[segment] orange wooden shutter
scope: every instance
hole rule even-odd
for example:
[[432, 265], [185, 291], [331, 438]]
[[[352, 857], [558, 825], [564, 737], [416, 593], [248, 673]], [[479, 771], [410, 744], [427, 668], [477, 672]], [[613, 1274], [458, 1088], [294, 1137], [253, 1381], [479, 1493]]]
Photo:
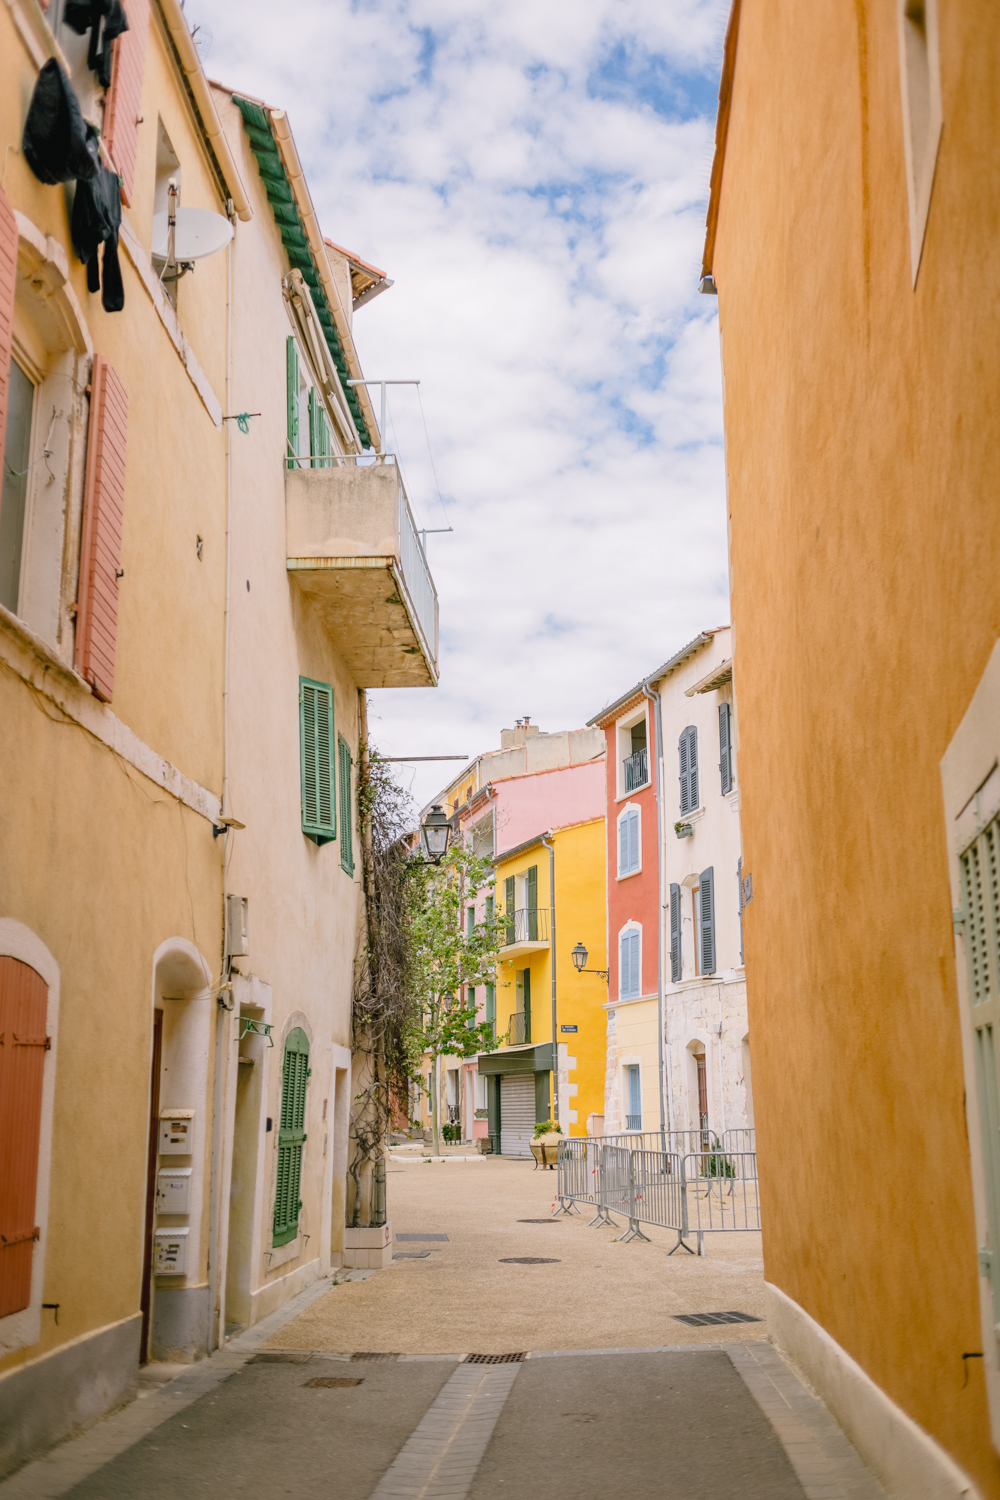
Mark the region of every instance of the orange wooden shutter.
[[107, 149], [122, 180], [122, 197], [125, 204], [130, 206], [133, 191], [138, 142], [138, 124], [141, 113], [141, 96], [149, 17], [149, 0], [123, 0], [130, 29], [118, 37], [114, 44], [111, 81], [106, 100], [104, 133]]
[[8, 401], [13, 328], [18, 232], [13, 210], [7, 197], [0, 188], [0, 458], [3, 454]]
[[0, 956], [0, 1141], [4, 1142], [0, 1155], [0, 1318], [28, 1307], [30, 1300], [33, 1247], [39, 1233], [34, 1221], [40, 1137], [43, 1074], [46, 1049], [47, 987], [40, 975], [28, 965], [8, 956]]
[[114, 370], [102, 355], [94, 355], [79, 583], [76, 646], [76, 667], [100, 699], [112, 701], [117, 624], [118, 578], [121, 548], [128, 404], [127, 394]]

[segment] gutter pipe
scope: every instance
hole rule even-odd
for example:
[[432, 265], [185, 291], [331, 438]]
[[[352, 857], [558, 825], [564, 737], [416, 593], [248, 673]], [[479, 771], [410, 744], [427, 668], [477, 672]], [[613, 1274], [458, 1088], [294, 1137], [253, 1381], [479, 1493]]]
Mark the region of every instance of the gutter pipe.
[[223, 130], [199, 56], [178, 0], [158, 0], [160, 11], [177, 55], [186, 82], [189, 88], [206, 137], [213, 152], [239, 219], [247, 223], [252, 217], [252, 209], [241, 179], [236, 161]]
[[[660, 693], [651, 687], [647, 681], [642, 684], [643, 695], [653, 703], [656, 746], [656, 772], [658, 899], [659, 905], [657, 939], [658, 981], [657, 997], [658, 1067], [658, 1088], [660, 1131], [662, 1136], [666, 1127], [664, 1098], [665, 1066], [664, 1027], [665, 1017], [664, 976], [664, 848], [663, 783], [663, 747], [661, 701]], [[671, 1133], [673, 1129], [673, 1107], [669, 1111]]]
[[541, 842], [549, 850], [550, 882], [550, 949], [551, 971], [551, 1012], [553, 1044], [553, 1121], [559, 1124], [559, 1072], [556, 971], [556, 922], [554, 846], [550, 831], [542, 835]]

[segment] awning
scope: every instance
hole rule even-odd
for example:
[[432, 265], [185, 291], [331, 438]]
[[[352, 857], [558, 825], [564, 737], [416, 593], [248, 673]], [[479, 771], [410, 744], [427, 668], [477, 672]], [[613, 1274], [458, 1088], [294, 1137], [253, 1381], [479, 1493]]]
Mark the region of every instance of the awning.
[[502, 1050], [495, 1053], [479, 1055], [478, 1070], [481, 1074], [526, 1074], [540, 1072], [551, 1072], [553, 1068], [553, 1048], [551, 1043]]

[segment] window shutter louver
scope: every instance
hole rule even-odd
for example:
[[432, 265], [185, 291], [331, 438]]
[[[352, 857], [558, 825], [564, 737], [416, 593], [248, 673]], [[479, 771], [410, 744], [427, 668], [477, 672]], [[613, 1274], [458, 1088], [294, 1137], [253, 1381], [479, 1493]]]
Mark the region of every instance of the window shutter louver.
[[718, 708], [719, 721], [720, 765], [721, 789], [723, 796], [732, 790], [731, 724], [729, 703], [721, 703]]
[[139, 121], [142, 114], [141, 102], [144, 65], [149, 19], [149, 0], [123, 0], [129, 28], [114, 41], [111, 80], [106, 100], [104, 124], [104, 143], [122, 181], [121, 196], [126, 206], [131, 206], [137, 157]]
[[128, 400], [124, 387], [109, 362], [99, 353], [93, 360], [76, 629], [76, 668], [100, 698], [110, 703], [113, 691], [126, 460]]
[[629, 868], [631, 872], [639, 869], [640, 863], [639, 838], [639, 812], [634, 810], [628, 816], [628, 840]]
[[629, 998], [631, 992], [630, 985], [630, 970], [629, 966], [630, 952], [628, 941], [628, 933], [622, 933], [619, 940], [619, 994], [621, 999]]
[[509, 945], [514, 942], [515, 932], [515, 877], [511, 876], [505, 879], [506, 941]]
[[670, 884], [670, 923], [671, 941], [670, 954], [672, 983], [680, 983], [682, 976], [681, 927], [681, 888], [679, 884]]
[[286, 464], [289, 469], [297, 467], [295, 456], [299, 451], [299, 361], [297, 347], [293, 336], [288, 336], [286, 344], [286, 358], [287, 440], [288, 444]]
[[699, 912], [701, 935], [701, 972], [706, 975], [714, 974], [716, 966], [714, 920], [714, 868], [710, 867], [700, 874]]
[[526, 874], [527, 935], [529, 941], [538, 941], [537, 894], [537, 865], [529, 868]]
[[629, 872], [628, 814], [621, 818], [619, 825], [619, 874], [625, 874]]
[[631, 992], [633, 997], [638, 997], [642, 991], [642, 986], [640, 964], [640, 935], [638, 930], [633, 929], [629, 936], [631, 950], [630, 955], [630, 974], [632, 988]]
[[34, 1220], [40, 1140], [43, 1075], [46, 1048], [47, 986], [39, 974], [29, 966], [7, 955], [0, 957], [0, 1141], [4, 1142], [0, 1155], [0, 1318], [29, 1307], [34, 1243], [39, 1234]]
[[683, 731], [678, 742], [680, 795], [680, 810], [682, 814], [694, 811], [698, 806], [698, 795], [697, 730], [695, 726], [688, 726]]
[[9, 200], [0, 188], [0, 456], [3, 456], [9, 398], [10, 370], [12, 351], [18, 239], [17, 223]]
[[342, 868], [352, 877], [354, 872], [353, 847], [353, 816], [352, 771], [353, 763], [349, 745], [344, 737], [340, 735], [338, 745], [339, 767], [338, 765], [341, 856]]
[[278, 1140], [278, 1154], [273, 1231], [273, 1245], [279, 1247], [297, 1236], [300, 1201], [302, 1158], [306, 1135], [304, 1130], [308, 1068], [309, 1044], [306, 1035], [299, 1027], [290, 1032], [285, 1044]]
[[321, 467], [320, 457], [322, 445], [320, 434], [320, 411], [314, 387], [310, 387], [308, 398], [309, 444], [310, 462], [312, 467]]
[[336, 838], [335, 775], [333, 760], [334, 730], [333, 688], [329, 685], [301, 677], [299, 702], [300, 720], [301, 800], [302, 831], [319, 846]]

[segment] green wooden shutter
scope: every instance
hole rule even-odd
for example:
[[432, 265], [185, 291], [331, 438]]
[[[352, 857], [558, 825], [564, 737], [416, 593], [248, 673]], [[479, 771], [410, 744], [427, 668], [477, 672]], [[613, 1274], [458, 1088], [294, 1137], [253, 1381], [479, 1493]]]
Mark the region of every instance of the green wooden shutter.
[[523, 984], [524, 1041], [527, 1043], [531, 1043], [531, 977], [529, 969], [525, 969], [522, 974]]
[[672, 983], [680, 983], [682, 976], [681, 929], [681, 886], [675, 883], [670, 885], [670, 921], [671, 941], [670, 954]]
[[301, 811], [302, 831], [319, 846], [336, 838], [336, 817], [333, 754], [334, 734], [334, 695], [331, 685], [300, 677], [299, 709], [300, 714]]
[[515, 939], [515, 877], [511, 876], [505, 878], [506, 944], [512, 944]]
[[319, 456], [322, 450], [320, 427], [321, 408], [317, 398], [315, 388], [310, 386], [308, 400], [309, 444], [310, 463], [312, 467], [320, 467]]
[[716, 967], [715, 937], [714, 926], [714, 867], [708, 867], [699, 877], [700, 968], [700, 972], [706, 975], [714, 974]]
[[273, 1228], [273, 1246], [278, 1247], [297, 1238], [303, 1149], [307, 1138], [304, 1130], [309, 1049], [308, 1038], [299, 1027], [289, 1034], [285, 1044], [278, 1138], [278, 1159]]
[[341, 734], [338, 741], [338, 763], [341, 858], [342, 867], [350, 876], [354, 874], [353, 838], [352, 758], [349, 745]]
[[537, 865], [528, 869], [526, 876], [527, 936], [529, 941], [538, 941], [537, 886]]
[[289, 469], [298, 467], [295, 456], [299, 451], [299, 363], [298, 352], [294, 337], [289, 336], [286, 343], [287, 409], [287, 434], [288, 446], [286, 463]]
[[466, 918], [466, 932], [469, 937], [473, 936], [475, 928], [475, 907], [470, 905], [467, 909]]
[[726, 702], [718, 705], [719, 721], [720, 765], [721, 789], [723, 796], [731, 791], [733, 782], [732, 773], [731, 730], [730, 705]]
[[485, 1002], [485, 1018], [487, 1022], [493, 1024], [495, 1033], [496, 1007], [495, 994], [495, 987], [492, 983], [485, 986], [486, 995]]
[[333, 452], [332, 434], [328, 418], [324, 409], [320, 405], [319, 412], [319, 424], [321, 444], [318, 451], [323, 455], [320, 462], [321, 467], [329, 468], [333, 466], [331, 456]]

